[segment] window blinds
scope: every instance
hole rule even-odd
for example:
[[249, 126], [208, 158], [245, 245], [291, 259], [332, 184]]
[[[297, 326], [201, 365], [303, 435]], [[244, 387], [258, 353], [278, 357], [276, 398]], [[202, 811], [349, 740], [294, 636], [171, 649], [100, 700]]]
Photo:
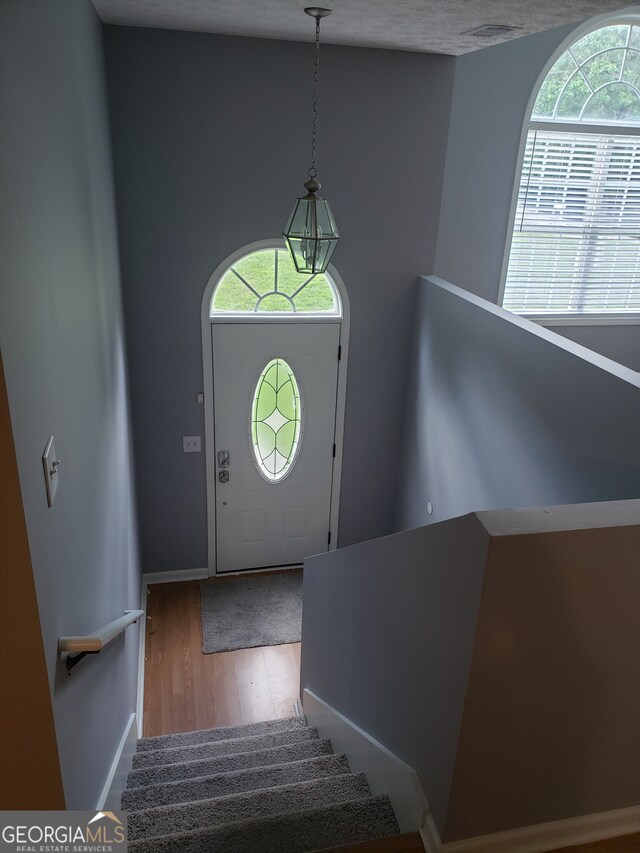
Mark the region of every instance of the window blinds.
[[505, 308], [523, 314], [551, 314], [588, 313], [597, 314], [640, 313], [640, 137], [582, 132], [565, 132], [531, 129], [528, 133], [517, 204], [503, 303]]

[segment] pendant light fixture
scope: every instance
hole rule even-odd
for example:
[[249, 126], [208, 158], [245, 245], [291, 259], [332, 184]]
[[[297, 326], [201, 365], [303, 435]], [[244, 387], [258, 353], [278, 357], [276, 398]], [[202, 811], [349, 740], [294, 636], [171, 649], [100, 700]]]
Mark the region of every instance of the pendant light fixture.
[[304, 185], [307, 191], [306, 195], [297, 199], [283, 232], [284, 237], [298, 272], [308, 274], [321, 273], [325, 271], [339, 239], [339, 234], [328, 202], [316, 194], [321, 186], [317, 179], [316, 156], [319, 68], [320, 20], [330, 14], [332, 10], [318, 7], [308, 7], [303, 11], [316, 19], [315, 44], [315, 62], [311, 162], [311, 166], [308, 172], [309, 178]]

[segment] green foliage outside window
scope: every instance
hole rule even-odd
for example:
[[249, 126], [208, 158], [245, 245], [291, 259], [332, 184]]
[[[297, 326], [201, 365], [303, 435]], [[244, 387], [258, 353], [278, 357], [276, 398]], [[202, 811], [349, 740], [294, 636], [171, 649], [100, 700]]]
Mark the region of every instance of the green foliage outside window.
[[541, 87], [532, 114], [532, 120], [558, 120], [592, 122], [640, 123], [640, 27], [629, 25], [616, 25], [599, 29], [588, 34], [571, 46], [554, 64]]
[[237, 261], [224, 275], [217, 286], [212, 301], [212, 313], [263, 313], [268, 312], [291, 313], [338, 314], [339, 310], [333, 286], [324, 274], [305, 276], [297, 272], [288, 252], [283, 249], [267, 249], [249, 254]]

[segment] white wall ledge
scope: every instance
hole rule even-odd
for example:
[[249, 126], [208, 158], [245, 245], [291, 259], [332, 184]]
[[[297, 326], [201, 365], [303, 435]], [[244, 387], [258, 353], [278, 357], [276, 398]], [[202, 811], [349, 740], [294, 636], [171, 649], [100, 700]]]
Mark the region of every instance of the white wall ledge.
[[516, 314], [446, 281], [436, 276], [419, 276], [419, 280], [430, 286], [436, 287], [462, 299], [471, 304], [510, 323], [587, 362], [640, 389], [640, 373], [620, 364], [537, 323], [523, 316]]
[[555, 532], [640, 525], [640, 499], [565, 505], [547, 507], [483, 511], [474, 513], [491, 537]]

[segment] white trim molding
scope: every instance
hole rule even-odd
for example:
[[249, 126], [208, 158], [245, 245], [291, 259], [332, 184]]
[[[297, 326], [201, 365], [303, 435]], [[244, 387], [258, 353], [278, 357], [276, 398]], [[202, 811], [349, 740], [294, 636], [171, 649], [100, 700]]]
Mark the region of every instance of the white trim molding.
[[475, 838], [446, 843], [441, 846], [441, 853], [542, 853], [560, 848], [590, 843], [638, 832], [640, 831], [640, 806], [633, 807], [529, 826]]
[[205, 580], [209, 577], [207, 568], [198, 568], [196, 569], [189, 569], [150, 573], [143, 574], [143, 585], [147, 586], [160, 583], [168, 583], [198, 580]]
[[131, 769], [136, 748], [137, 735], [136, 714], [132, 713], [130, 717], [115, 753], [104, 787], [96, 805], [96, 810], [100, 811], [104, 809], [117, 810], [121, 809], [121, 796], [126, 787], [128, 773]]
[[373, 795], [388, 794], [401, 832], [416, 832], [428, 823], [430, 812], [429, 807], [415, 771], [364, 731], [309, 690], [305, 688], [302, 701], [305, 716], [309, 725], [318, 729], [321, 737], [330, 739], [335, 752], [346, 755], [352, 772], [364, 772]]

